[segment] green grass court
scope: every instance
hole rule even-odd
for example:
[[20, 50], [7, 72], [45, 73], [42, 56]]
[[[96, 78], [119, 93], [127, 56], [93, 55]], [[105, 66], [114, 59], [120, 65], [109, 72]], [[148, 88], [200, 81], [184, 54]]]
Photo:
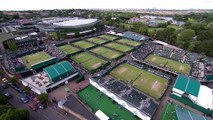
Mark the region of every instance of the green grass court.
[[86, 40], [93, 42], [97, 44], [102, 44], [107, 42], [107, 40], [102, 39], [94, 37], [95, 38], [90, 38]]
[[168, 80], [165, 79], [156, 75], [146, 71], [138, 68], [126, 63], [124, 63], [116, 68], [110, 72], [111, 75], [118, 79], [130, 84], [132, 84], [137, 88], [143, 92], [150, 95], [151, 96], [156, 99], [158, 99], [162, 96], [166, 89], [167, 88]]
[[98, 37], [110, 40], [114, 40], [118, 38], [118, 37], [110, 35], [102, 35], [98, 36]]
[[30, 68], [35, 64], [39, 63], [43, 61], [45, 61], [53, 57], [51, 56], [45, 52], [43, 51], [39, 52], [38, 52], [34, 54], [29, 55], [22, 57], [22, 60], [27, 67]]
[[176, 61], [169, 59], [156, 55], [150, 55], [144, 60], [147, 62], [154, 64], [158, 66], [164, 66], [171, 69], [171, 70], [176, 71], [183, 74], [189, 74], [190, 70], [190, 65]]
[[98, 47], [96, 48], [95, 48], [91, 50], [90, 51], [94, 53], [98, 54], [111, 60], [114, 59], [116, 59], [122, 56], [123, 54], [123, 53], [115, 51], [112, 50], [104, 47]]
[[80, 47], [84, 49], [87, 49], [92, 47], [96, 45], [95, 44], [84, 41], [80, 41], [72, 43], [73, 44]]
[[96, 57], [92, 55], [85, 52], [83, 53], [81, 53], [71, 57], [71, 59], [83, 66], [84, 68], [90, 71], [95, 70], [99, 68], [103, 65], [107, 64], [108, 62], [99, 58]]
[[[78, 94], [82, 100], [86, 102], [92, 109], [94, 113], [98, 110], [100, 109], [100, 110], [113, 120], [141, 120], [138, 118], [135, 119], [133, 114], [127, 110], [116, 103], [115, 103], [105, 95], [99, 91], [96, 90], [96, 88], [90, 85], [78, 93]], [[116, 116], [112, 114], [116, 114], [118, 116]]]
[[130, 40], [126, 39], [120, 39], [115, 42], [117, 42], [129, 45], [130, 46], [136, 47], [137, 46], [141, 45], [142, 43]]
[[74, 47], [70, 45], [62, 45], [64, 46], [60, 46], [59, 49], [64, 52], [68, 55], [81, 51], [79, 49]]
[[164, 108], [163, 111], [162, 116], [161, 114], [161, 119], [159, 120], [175, 120], [175, 108], [176, 104], [172, 103], [167, 103]]
[[122, 52], [128, 52], [134, 49], [135, 48], [131, 47], [120, 44], [112, 42], [105, 45], [105, 46], [115, 49]]

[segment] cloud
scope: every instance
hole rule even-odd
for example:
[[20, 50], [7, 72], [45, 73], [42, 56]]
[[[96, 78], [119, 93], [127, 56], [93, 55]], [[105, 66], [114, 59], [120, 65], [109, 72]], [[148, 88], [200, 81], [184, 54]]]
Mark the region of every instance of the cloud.
[[81, 8], [128, 8], [126, 9], [134, 8], [139, 9], [156, 8], [161, 9], [159, 8], [166, 9], [187, 9], [191, 8], [198, 9], [211, 9], [213, 8], [213, 4], [209, 4], [209, 2], [213, 2], [213, 0], [20, 0], [16, 1], [12, 0], [2, 0], [0, 5], [0, 9], [3, 10], [31, 10], [50, 9], [62, 9]]

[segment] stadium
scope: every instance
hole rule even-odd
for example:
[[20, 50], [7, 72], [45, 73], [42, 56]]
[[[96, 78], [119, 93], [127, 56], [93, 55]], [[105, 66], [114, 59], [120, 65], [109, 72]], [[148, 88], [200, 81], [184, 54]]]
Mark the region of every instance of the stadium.
[[38, 94], [50, 92], [51, 91], [56, 87], [62, 84], [68, 83], [69, 81], [74, 79], [74, 78], [78, 77], [78, 72], [70, 63], [66, 61], [62, 61], [62, 62], [57, 63], [53, 65], [49, 66], [45, 68], [43, 68], [43, 72], [38, 73], [32, 76], [26, 78], [22, 80], [22, 84], [31, 88], [31, 90]]
[[65, 35], [69, 37], [69, 36], [73, 36], [77, 33], [82, 34], [87, 34], [92, 33], [92, 32], [97, 30], [100, 23], [100, 21], [96, 19], [92, 19], [78, 18], [77, 17], [73, 18], [63, 18], [53, 17], [51, 18], [45, 18], [40, 21], [36, 26], [36, 29], [37, 27], [39, 31], [43, 32], [47, 32], [53, 35], [54, 34], [60, 34], [61, 36]]

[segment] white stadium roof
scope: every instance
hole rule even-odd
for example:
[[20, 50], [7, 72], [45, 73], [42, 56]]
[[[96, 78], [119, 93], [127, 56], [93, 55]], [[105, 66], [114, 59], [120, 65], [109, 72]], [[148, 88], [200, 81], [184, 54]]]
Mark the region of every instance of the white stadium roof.
[[76, 26], [88, 24], [92, 23], [97, 21], [97, 19], [72, 19], [74, 20], [62, 21], [64, 22], [53, 23], [54, 25], [59, 26]]
[[43, 19], [42, 23], [49, 24], [51, 24], [55, 26], [63, 26], [61, 27], [75, 26], [84, 25], [96, 22], [98, 20], [96, 19], [88, 18], [90, 19], [81, 18], [76, 18], [78, 17], [72, 18], [59, 18], [55, 17], [53, 18], [49, 18]]

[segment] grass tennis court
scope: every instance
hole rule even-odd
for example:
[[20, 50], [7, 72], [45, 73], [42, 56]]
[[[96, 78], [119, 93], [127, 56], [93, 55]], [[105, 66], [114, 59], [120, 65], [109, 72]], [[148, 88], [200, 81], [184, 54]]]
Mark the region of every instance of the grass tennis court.
[[107, 61], [103, 60], [92, 55], [85, 52], [83, 53], [81, 53], [71, 57], [71, 59], [83, 66], [83, 67], [89, 71], [92, 71], [98, 69], [102, 66], [108, 63]]
[[64, 52], [68, 55], [81, 51], [79, 49], [74, 47], [70, 45], [62, 45], [64, 46], [60, 46], [59, 49]]
[[135, 48], [123, 45], [116, 43], [112, 42], [105, 45], [105, 46], [115, 49], [122, 52], [128, 52], [134, 49]]
[[110, 35], [102, 35], [98, 36], [98, 37], [110, 40], [114, 40], [118, 38], [118, 37]]
[[156, 75], [146, 71], [138, 68], [126, 63], [124, 63], [116, 68], [109, 73], [116, 78], [125, 82], [131, 84], [143, 92], [150, 95], [151, 96], [156, 99], [158, 99], [162, 96], [166, 89], [167, 88], [168, 80], [165, 79]]
[[99, 91], [96, 90], [96, 88], [90, 85], [78, 93], [78, 94], [80, 97], [84, 102], [91, 107], [94, 113], [99, 109], [104, 113], [112, 120], [141, 120], [138, 118], [134, 117], [134, 115], [130, 112], [116, 103], [115, 103], [105, 95]]
[[90, 51], [100, 55], [107, 58], [111, 60], [114, 59], [116, 59], [122, 56], [123, 54], [123, 53], [115, 51], [112, 50], [104, 47], [98, 47], [96, 48], [95, 48], [91, 50]]
[[136, 47], [137, 46], [141, 45], [142, 43], [130, 40], [126, 39], [120, 39], [115, 42], [117, 42], [129, 45], [130, 46]]
[[145, 60], [145, 61], [159, 66], [163, 66], [164, 68], [164, 66], [171, 69], [171, 70], [176, 71], [183, 74], [189, 74], [190, 70], [190, 65], [176, 61], [172, 60], [156, 55], [149, 55]]
[[40, 51], [42, 52], [39, 52], [29, 55], [22, 57], [22, 60], [27, 67], [30, 68], [35, 64], [36, 64], [49, 59], [53, 57], [51, 56], [45, 52], [44, 51]]
[[166, 103], [165, 108], [164, 106], [163, 112], [161, 116], [161, 119], [159, 120], [175, 120], [176, 116], [175, 118], [175, 105], [177, 104], [171, 103]]
[[102, 39], [94, 37], [95, 38], [90, 38], [86, 40], [93, 42], [97, 44], [102, 44], [107, 42], [107, 40]]
[[92, 47], [96, 45], [95, 44], [84, 41], [79, 41], [77, 42], [71, 43], [78, 46], [84, 49], [87, 49]]

